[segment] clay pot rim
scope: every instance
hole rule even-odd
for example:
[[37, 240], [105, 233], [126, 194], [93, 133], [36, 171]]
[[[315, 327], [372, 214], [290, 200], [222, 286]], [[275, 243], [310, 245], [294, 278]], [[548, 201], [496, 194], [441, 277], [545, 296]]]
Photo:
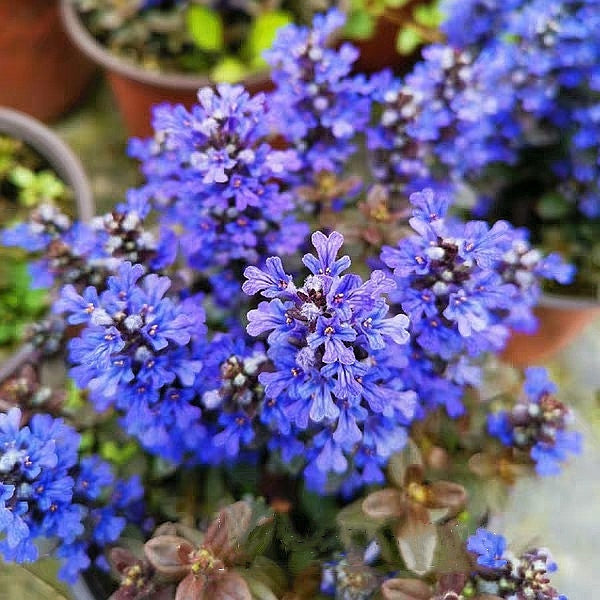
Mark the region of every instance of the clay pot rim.
[[[73, 41], [80, 50], [107, 70], [144, 84], [151, 86], [174, 89], [197, 90], [202, 87], [216, 85], [207, 75], [191, 75], [180, 73], [167, 73], [152, 71], [144, 69], [113, 54], [95, 39], [83, 24], [71, 0], [60, 0], [61, 16], [67, 32]], [[269, 71], [266, 69], [258, 73], [251, 74], [239, 82], [251, 86], [260, 84], [269, 79]]]
[[600, 310], [600, 299], [596, 299], [591, 297], [580, 297], [555, 294], [549, 294], [543, 293], [538, 304], [540, 307], [557, 309], [562, 310], [591, 310], [596, 309]]
[[[61, 178], [66, 183], [73, 189], [75, 202], [79, 218], [84, 221], [88, 221], [93, 218], [95, 211], [93, 196], [89, 181], [80, 161], [60, 137], [39, 121], [21, 112], [0, 106], [0, 133], [7, 134], [19, 139], [29, 145], [42, 155]], [[35, 355], [36, 350], [32, 345], [25, 343], [0, 364], [0, 383], [10, 376], [31, 357]]]
[[93, 195], [90, 184], [80, 161], [73, 152], [59, 136], [39, 121], [21, 112], [11, 109], [0, 107], [0, 132], [13, 136], [29, 145], [42, 155], [65, 183], [72, 188], [79, 218], [84, 221], [89, 221], [95, 214]]

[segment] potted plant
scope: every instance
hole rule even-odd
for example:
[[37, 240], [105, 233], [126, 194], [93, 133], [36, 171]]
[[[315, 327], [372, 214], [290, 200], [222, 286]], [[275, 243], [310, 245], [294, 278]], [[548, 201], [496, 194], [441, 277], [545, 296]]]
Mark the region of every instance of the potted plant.
[[65, 32], [60, 19], [58, 0], [26, 0], [15, 5], [4, 3], [0, 10], [0, 18], [3, 24], [0, 34], [0, 70], [3, 74], [3, 83], [0, 89], [0, 105], [22, 111], [42, 121], [51, 121], [62, 115], [82, 97], [95, 71], [94, 65], [70, 40]]
[[[31, 211], [45, 202], [53, 203], [72, 216], [87, 220], [93, 215], [92, 196], [88, 181], [78, 160], [57, 136], [40, 123], [23, 114], [12, 110], [0, 108], [0, 222], [3, 228], [27, 220]], [[3, 246], [0, 251], [2, 257], [0, 295], [0, 310], [2, 325], [0, 329], [0, 355], [7, 370], [13, 363], [18, 365], [27, 353], [27, 348], [17, 352], [19, 345], [23, 343], [24, 329], [44, 314], [48, 307], [49, 300], [43, 282], [33, 280], [28, 272], [28, 262], [22, 252]]]
[[[505, 473], [484, 472], [479, 454], [499, 453], [511, 470], [547, 477], [579, 450], [579, 435], [571, 431], [569, 413], [543, 369], [531, 371], [500, 399], [483, 376], [488, 359], [502, 349], [511, 329], [529, 321], [543, 278], [561, 278], [561, 260], [535, 253], [520, 231], [505, 222], [461, 221], [449, 214], [450, 198], [429, 187], [413, 193], [403, 206], [382, 183], [360, 212], [392, 237], [343, 235], [318, 223], [333, 216], [343, 227], [360, 189], [351, 163], [367, 133], [371, 149], [381, 130], [380, 96], [393, 97], [398, 83], [388, 74], [373, 79], [386, 89], [351, 73], [358, 52], [346, 45], [335, 50], [329, 42], [345, 18], [335, 10], [315, 18], [313, 29], [290, 25], [280, 31], [266, 59], [272, 67], [273, 92], [251, 95], [241, 86], [225, 84], [200, 89], [195, 107], [161, 105], [154, 109], [154, 137], [131, 142], [130, 153], [140, 160], [146, 181], [111, 212], [87, 224], [67, 223], [57, 211], [20, 228], [21, 247], [35, 249], [38, 267], [59, 291], [51, 311], [73, 334], [60, 351], [75, 385], [62, 403], [36, 410], [28, 390], [0, 412], [0, 552], [5, 560], [23, 562], [37, 559], [36, 540], [51, 540], [62, 578], [71, 583], [93, 567], [115, 574], [114, 600], [376, 598], [427, 600], [449, 594], [489, 600], [536, 594], [559, 598], [547, 575], [557, 568], [547, 551], [536, 547], [508, 553], [505, 538], [483, 528], [488, 505], [468, 498], [466, 468], [491, 480]], [[395, 220], [403, 219], [402, 237], [393, 237]], [[284, 150], [271, 144], [273, 128], [279, 134]], [[374, 161], [373, 178], [382, 176]]]
[[105, 70], [130, 134], [147, 136], [150, 132], [150, 109], [155, 104], [165, 101], [191, 106], [196, 100], [196, 91], [210, 82], [242, 80], [251, 91], [263, 90], [269, 81], [261, 54], [270, 45], [277, 29], [295, 18], [289, 2], [263, 0], [258, 2], [200, 3], [178, 0], [116, 2], [112, 0], [62, 0], [62, 12], [65, 26], [74, 43]]

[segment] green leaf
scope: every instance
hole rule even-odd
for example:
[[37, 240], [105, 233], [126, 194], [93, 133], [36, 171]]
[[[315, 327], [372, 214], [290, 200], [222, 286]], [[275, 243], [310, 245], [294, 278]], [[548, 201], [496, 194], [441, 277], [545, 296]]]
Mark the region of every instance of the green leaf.
[[81, 433], [79, 450], [81, 453], [92, 452], [95, 442], [95, 435], [93, 431], [87, 431]]
[[396, 41], [396, 48], [399, 53], [403, 55], [408, 55], [415, 51], [424, 41], [418, 31], [408, 26], [399, 31]]
[[51, 171], [47, 171], [42, 171], [37, 174], [36, 183], [40, 193], [44, 198], [57, 199], [65, 193], [65, 184]]
[[224, 44], [223, 23], [221, 17], [216, 11], [212, 10], [207, 7], [196, 4], [189, 5], [186, 15], [186, 23], [187, 29], [195, 44], [200, 48], [208, 52], [218, 52], [224, 50]]
[[412, 0], [385, 0], [385, 4], [387, 7], [394, 8], [400, 8], [408, 4]]
[[265, 524], [255, 528], [250, 531], [244, 544], [244, 551], [246, 555], [252, 558], [259, 557], [267, 551], [273, 540], [276, 528], [276, 523], [275, 519], [269, 520]]
[[358, 39], [367, 39], [371, 37], [375, 28], [375, 18], [365, 11], [357, 11], [351, 13], [348, 17], [344, 32], [348, 37]]
[[537, 205], [537, 212], [542, 219], [555, 220], [562, 218], [569, 212], [569, 205], [563, 196], [557, 193], [549, 193], [540, 199]]
[[111, 440], [103, 442], [100, 449], [100, 452], [103, 458], [112, 463], [118, 465], [123, 465], [131, 460], [137, 451], [137, 447], [134, 442], [130, 442], [124, 445], [117, 445], [114, 441]]
[[253, 595], [253, 599], [260, 600], [277, 600], [277, 598], [282, 598], [287, 588], [287, 577], [281, 568], [273, 561], [265, 557], [258, 556], [248, 569], [242, 572], [242, 575], [248, 584]]
[[263, 52], [271, 47], [279, 29], [289, 24], [293, 21], [292, 16], [287, 11], [270, 11], [258, 15], [251, 24], [246, 42], [245, 49], [250, 60], [256, 67], [266, 63], [262, 57]]
[[443, 19], [443, 16], [436, 3], [429, 5], [418, 5], [413, 12], [413, 16], [416, 22], [421, 25], [428, 28], [435, 29], [440, 25]]
[[247, 67], [240, 61], [232, 57], [224, 57], [212, 70], [210, 75], [213, 80], [217, 82], [223, 82], [234, 83], [240, 81], [247, 75], [248, 71]]
[[14, 167], [10, 176], [10, 181], [16, 186], [21, 188], [25, 188], [31, 185], [35, 180], [35, 176], [34, 172], [27, 168], [20, 165]]

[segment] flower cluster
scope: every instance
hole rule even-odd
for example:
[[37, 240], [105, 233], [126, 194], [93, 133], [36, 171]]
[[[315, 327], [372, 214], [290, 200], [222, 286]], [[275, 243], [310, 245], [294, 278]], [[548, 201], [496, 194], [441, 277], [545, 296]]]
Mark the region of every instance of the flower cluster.
[[269, 410], [264, 404], [264, 390], [258, 379], [261, 373], [268, 369], [269, 361], [262, 343], [249, 344], [243, 331], [217, 334], [207, 346], [203, 363], [202, 376], [198, 378], [196, 387], [201, 399], [203, 413], [202, 421], [207, 431], [206, 440], [198, 457], [201, 463], [216, 464], [250, 457], [248, 451], [266, 446], [267, 436], [263, 433], [269, 421]]
[[356, 150], [352, 142], [358, 133], [363, 132], [370, 115], [370, 102], [363, 77], [349, 75], [358, 55], [358, 50], [345, 42], [337, 50], [330, 47], [331, 38], [345, 23], [345, 16], [335, 9], [324, 15], [315, 16], [312, 28], [290, 25], [280, 30], [272, 47], [264, 56], [272, 68], [271, 76], [276, 88], [269, 96], [275, 130], [297, 150], [302, 168], [302, 179], [304, 186], [314, 188], [319, 200], [342, 200], [335, 182], [343, 167]]
[[300, 288], [296, 286], [277, 257], [269, 258], [264, 269], [248, 266], [243, 291], [251, 295], [259, 293], [270, 299], [248, 313], [248, 334], [255, 336], [267, 334], [268, 355], [273, 364], [271, 372], [260, 373], [259, 380], [264, 386], [270, 425], [280, 434], [271, 440], [271, 449], [281, 449], [286, 462], [295, 455], [303, 455], [308, 464], [304, 472], [310, 486], [325, 489], [328, 475], [344, 476], [348, 487], [383, 481], [381, 469], [393, 452], [402, 448], [406, 438], [405, 427], [414, 415], [415, 397], [413, 392], [404, 390], [398, 368], [404, 364], [401, 348], [408, 340], [408, 320], [405, 314], [386, 319], [389, 308], [382, 296], [394, 287], [393, 281], [377, 270], [364, 282], [358, 275], [342, 274], [351, 264], [348, 256], [336, 258], [344, 237], [335, 231], [328, 237], [317, 231], [311, 238], [318, 257], [306, 254], [302, 260], [311, 273]]
[[503, 410], [488, 416], [488, 429], [490, 434], [500, 439], [504, 445], [527, 453], [534, 462], [538, 475], [554, 475], [560, 473], [561, 465], [571, 454], [581, 453], [581, 433], [567, 430], [573, 420], [572, 411], [555, 397], [556, 387], [548, 378], [546, 370], [540, 367], [527, 368], [523, 395], [510, 411]]
[[[414, 348], [412, 369], [407, 369], [407, 376], [413, 378], [421, 399], [434, 405], [442, 402], [452, 416], [462, 413], [461, 384], [477, 382], [477, 373], [468, 362], [484, 353], [502, 350], [509, 333], [509, 327], [528, 330], [535, 325], [532, 309], [541, 293], [539, 282], [542, 277], [554, 278], [564, 283], [572, 276], [572, 269], [564, 264], [556, 254], [543, 259], [539, 252], [532, 249], [522, 233], [501, 221], [490, 227], [483, 221], [458, 222], [447, 218], [448, 197], [427, 189], [410, 195], [414, 213], [410, 223], [416, 233], [401, 240], [395, 248], [384, 246], [381, 258], [393, 271], [398, 285], [389, 297], [410, 317], [411, 342]], [[445, 371], [445, 378], [459, 385], [453, 388], [446, 379], [440, 387], [440, 373]]]
[[[95, 456], [90, 456], [78, 461], [79, 435], [61, 420], [45, 415], [35, 415], [27, 426], [21, 426], [21, 411], [14, 407], [6, 414], [0, 414], [0, 534], [4, 534], [0, 546], [0, 552], [6, 561], [29, 562], [38, 559], [38, 550], [34, 542], [39, 538], [56, 538], [60, 542], [56, 555], [64, 561], [59, 576], [68, 581], [74, 581], [79, 572], [88, 568], [100, 549], [117, 540], [143, 494], [139, 478], [116, 482], [109, 465]], [[98, 566], [106, 566], [101, 559]]]
[[493, 598], [549, 600], [567, 600], [566, 596], [560, 594], [550, 583], [549, 575], [557, 570], [557, 566], [548, 550], [544, 548], [538, 548], [527, 551], [518, 556], [507, 550], [506, 538], [481, 528], [467, 540], [467, 549], [477, 557], [477, 564], [482, 570], [477, 586], [480, 590], [492, 595]]
[[[477, 2], [479, 10], [469, 16], [479, 22], [478, 33], [466, 26], [462, 16], [465, 3], [451, 3], [446, 28], [450, 44], [459, 48], [469, 47], [477, 56], [479, 78], [476, 84], [485, 95], [503, 99], [485, 120], [488, 126], [501, 125], [513, 133], [513, 159], [518, 159], [517, 172], [527, 174], [532, 161], [531, 150], [540, 149], [536, 159], [542, 162], [534, 177], [544, 185], [540, 195], [556, 192], [568, 206], [576, 207], [588, 217], [600, 216], [599, 172], [597, 160], [600, 148], [594, 132], [597, 128], [600, 85], [600, 42], [595, 34], [600, 26], [600, 1], [576, 2], [568, 0], [517, 0], [510, 2]], [[465, 169], [465, 177], [484, 187], [478, 173]], [[494, 159], [502, 163], [506, 162], [501, 156]], [[476, 103], [469, 103], [469, 110], [473, 109]]]
[[566, 596], [559, 593], [550, 583], [550, 574], [558, 569], [547, 548], [535, 548], [517, 555], [507, 549], [506, 539], [485, 529], [480, 528], [467, 539], [466, 545], [460, 540], [454, 539], [455, 545], [451, 561], [461, 569], [454, 572], [433, 573], [435, 580], [432, 587], [430, 575], [427, 582], [412, 578], [388, 578], [381, 584], [381, 595], [386, 600], [460, 600], [467, 598], [477, 600], [567, 600]]
[[482, 69], [491, 70], [493, 65], [480, 66], [471, 53], [443, 45], [432, 45], [423, 50], [423, 59], [404, 80], [396, 79], [388, 72], [375, 75], [371, 83], [373, 102], [380, 116], [376, 122], [367, 129], [368, 148], [371, 154], [373, 176], [378, 182], [384, 185], [394, 194], [406, 189], [415, 191], [436, 181], [442, 184], [467, 172], [478, 172], [481, 168], [494, 161], [510, 161], [512, 157], [510, 137], [513, 133], [509, 127], [492, 117], [507, 100], [500, 94], [489, 95], [489, 88], [481, 85]]
[[157, 269], [169, 265], [174, 259], [172, 239], [167, 236], [161, 236], [160, 240], [145, 228], [144, 223], [148, 210], [144, 203], [131, 201], [128, 206], [121, 206], [115, 211], [94, 219], [89, 223], [73, 221], [54, 205], [44, 204], [32, 211], [29, 222], [18, 224], [3, 231], [0, 240], [3, 245], [20, 247], [38, 258], [29, 264], [33, 285], [40, 288], [69, 283], [82, 290], [86, 285], [103, 286], [108, 275], [113, 272], [123, 260], [142, 263]]
[[441, 27], [447, 38], [452, 45], [463, 48], [475, 46], [483, 46], [490, 43], [498, 31], [502, 31], [508, 17], [524, 5], [529, 0], [442, 0], [442, 11], [446, 17]]
[[180, 300], [176, 293], [167, 295], [172, 280], [151, 273], [144, 276], [144, 266], [122, 262], [116, 274], [108, 278], [106, 290], [100, 293], [91, 285], [80, 295], [71, 284], [64, 287], [54, 310], [67, 314], [67, 322], [74, 325], [85, 325], [80, 336], [69, 341], [69, 357], [74, 366], [69, 373], [80, 388], [89, 390], [91, 399], [97, 410], [102, 411], [112, 405], [125, 414], [123, 424], [128, 433], [136, 436], [151, 450], [167, 455], [171, 452], [180, 457], [186, 448], [184, 442], [194, 435], [193, 423], [200, 411], [189, 405], [190, 394], [185, 391], [192, 386], [201, 366], [198, 358], [205, 330], [203, 310], [194, 295]]
[[142, 161], [147, 183], [135, 192], [136, 198], [146, 198], [161, 209], [161, 219], [172, 229], [177, 229], [180, 248], [190, 265], [201, 270], [218, 269], [241, 270], [240, 265], [260, 263], [269, 253], [288, 254], [297, 250], [307, 234], [306, 226], [296, 221], [291, 212], [295, 208], [292, 196], [283, 190], [280, 181], [302, 165], [294, 152], [276, 150], [264, 141], [267, 131], [266, 122], [268, 114], [265, 96], [261, 94], [251, 97], [242, 87], [222, 84], [217, 89], [203, 88], [198, 93], [199, 103], [189, 111], [182, 106], [161, 105], [155, 108], [153, 124], [155, 137], [147, 141], [131, 140], [130, 154]]
[[348, 600], [367, 600], [373, 597], [379, 588], [383, 579], [382, 574], [369, 565], [378, 557], [379, 549], [377, 543], [372, 543], [367, 548], [362, 556], [355, 551], [338, 557], [334, 560], [324, 563], [322, 571], [320, 590], [323, 595]]

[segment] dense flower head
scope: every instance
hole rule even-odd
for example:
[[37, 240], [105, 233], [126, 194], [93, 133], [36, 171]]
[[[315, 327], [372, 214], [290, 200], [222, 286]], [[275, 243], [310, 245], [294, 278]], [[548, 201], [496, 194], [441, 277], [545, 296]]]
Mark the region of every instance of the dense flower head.
[[480, 46], [489, 43], [505, 25], [508, 16], [527, 2], [529, 0], [442, 0], [441, 11], [446, 16], [441, 28], [452, 45], [463, 48], [473, 46]]
[[247, 267], [243, 292], [253, 295], [259, 292], [269, 299], [248, 313], [248, 334], [255, 336], [267, 335], [267, 353], [272, 362], [271, 370], [260, 374], [270, 412], [270, 425], [280, 436], [271, 440], [271, 447], [291, 456], [304, 452], [307, 463], [304, 476], [312, 487], [326, 489], [328, 474], [343, 478], [350, 487], [384, 480], [381, 469], [392, 453], [402, 448], [406, 439], [405, 425], [413, 418], [416, 400], [413, 392], [405, 390], [397, 374], [405, 359], [399, 350], [408, 340], [406, 315], [387, 316], [389, 308], [383, 296], [394, 287], [394, 282], [381, 271], [374, 271], [366, 282], [355, 274], [343, 274], [351, 264], [348, 256], [336, 257], [343, 243], [343, 236], [335, 231], [328, 236], [316, 231], [311, 238], [318, 255], [306, 254], [302, 260], [311, 273], [300, 287], [295, 284], [278, 257], [267, 258], [265, 269]]
[[[398, 284], [389, 296], [410, 318], [413, 369], [408, 370], [422, 399], [426, 401], [429, 395], [441, 398], [451, 414], [460, 414], [460, 388], [453, 388], [453, 382], [460, 384], [473, 383], [478, 379], [469, 360], [488, 352], [502, 350], [510, 328], [530, 330], [535, 324], [532, 309], [540, 295], [540, 277], [550, 277], [566, 283], [572, 276], [572, 269], [564, 265], [557, 255], [545, 258], [537, 251], [532, 249], [522, 232], [501, 221], [491, 227], [482, 221], [456, 222], [446, 215], [450, 199], [429, 189], [410, 195], [414, 215], [409, 222], [416, 233], [401, 240], [395, 248], [384, 246], [381, 259], [393, 272]], [[445, 371], [445, 381], [431, 377]]]
[[537, 548], [524, 552], [518, 556], [507, 549], [506, 539], [485, 529], [479, 528], [476, 533], [467, 539], [467, 549], [477, 557], [477, 564], [481, 569], [481, 577], [476, 580], [476, 586], [482, 591], [497, 597], [512, 600], [567, 600], [566, 596], [558, 593], [556, 589], [551, 586], [549, 575], [557, 570], [557, 566], [548, 550], [544, 548]]
[[467, 542], [467, 549], [471, 552], [477, 555], [477, 564], [490, 569], [498, 569], [507, 566], [507, 560], [504, 555], [506, 551], [507, 545], [506, 540], [503, 536], [495, 534], [487, 530], [480, 528], [474, 535], [470, 536]]
[[207, 346], [203, 362], [202, 376], [198, 378], [196, 388], [201, 398], [202, 413], [202, 421], [207, 430], [207, 441], [198, 452], [198, 462], [212, 464], [225, 463], [245, 458], [250, 459], [252, 451], [265, 447], [268, 438], [267, 427], [271, 418], [269, 408], [265, 406], [263, 386], [259, 383], [259, 375], [270, 367], [264, 346], [247, 338], [246, 333], [242, 330], [216, 335]]
[[38, 559], [38, 550], [34, 542], [40, 538], [56, 538], [59, 542], [58, 557], [65, 560], [58, 575], [68, 581], [74, 581], [80, 571], [89, 567], [97, 551], [118, 538], [126, 523], [125, 515], [130, 516], [129, 509], [143, 497], [143, 491], [138, 480], [121, 481], [118, 485], [131, 489], [128, 495], [111, 504], [111, 491], [116, 481], [109, 465], [94, 455], [78, 460], [79, 435], [61, 420], [40, 414], [33, 416], [28, 425], [21, 426], [21, 409], [13, 408], [6, 414], [0, 414], [0, 536], [0, 552], [5, 561], [30, 562]]
[[326, 14], [315, 16], [312, 27], [289, 25], [279, 30], [272, 48], [264, 54], [272, 69], [271, 76], [276, 89], [268, 95], [275, 130], [297, 150], [302, 166], [303, 183], [307, 181], [309, 172], [313, 179], [308, 183], [316, 186], [325, 174], [339, 174], [348, 159], [357, 149], [352, 143], [358, 133], [362, 132], [369, 118], [370, 104], [364, 78], [350, 75], [351, 69], [358, 56], [358, 50], [346, 42], [337, 49], [330, 47], [331, 38], [345, 23], [345, 15], [334, 9]]
[[69, 342], [69, 357], [74, 366], [70, 372], [80, 389], [89, 389], [91, 399], [98, 411], [113, 405], [125, 414], [124, 425], [128, 432], [160, 447], [163, 437], [151, 424], [164, 418], [163, 425], [173, 421], [176, 415], [162, 415], [161, 411], [173, 406], [172, 401], [185, 399], [185, 394], [171, 395], [172, 388], [190, 388], [201, 366], [197, 356], [204, 334], [204, 312], [197, 297], [191, 296], [181, 300], [176, 292], [168, 293], [172, 283], [168, 277], [161, 277], [154, 273], [144, 275], [144, 267], [123, 261], [116, 274], [108, 278], [107, 289], [100, 293], [92, 286], [86, 288], [81, 295], [73, 286], [68, 285], [63, 288], [61, 297], [55, 305], [55, 310], [66, 314], [67, 323], [85, 326], [79, 336]]
[[556, 387], [549, 379], [546, 369], [539, 367], [531, 367], [526, 370], [526, 376], [523, 388], [524, 392], [510, 411], [504, 410], [491, 414], [488, 418], [488, 430], [494, 436], [500, 439], [503, 444], [528, 453], [535, 464], [535, 469], [539, 475], [554, 475], [560, 472], [562, 463], [572, 454], [581, 453], [581, 433], [567, 430], [573, 421], [573, 415], [569, 408], [555, 397]]
[[511, 161], [513, 156], [510, 140], [513, 130], [493, 117], [506, 100], [499, 92], [491, 95], [488, 87], [481, 85], [482, 69], [491, 70], [491, 64], [480, 66], [471, 52], [457, 49], [447, 45], [437, 44], [423, 49], [423, 60], [402, 80], [395, 78], [388, 72], [375, 75], [371, 83], [372, 97], [379, 116], [375, 123], [367, 129], [368, 146], [372, 156], [372, 172], [378, 182], [397, 192], [405, 188], [414, 191], [435, 180], [445, 181], [468, 172], [476, 172], [493, 161]]
[[[504, 128], [510, 143], [511, 152], [506, 155], [490, 155], [487, 164], [513, 164], [513, 172], [527, 175], [531, 166], [531, 151], [541, 150], [537, 159], [542, 161], [535, 175], [543, 188], [539, 195], [554, 193], [589, 217], [600, 216], [600, 169], [598, 165], [599, 148], [597, 132], [600, 83], [600, 41], [596, 33], [600, 26], [600, 2], [596, 0], [515, 0], [507, 3], [494, 0], [474, 0], [467, 2], [447, 2], [448, 18], [445, 27], [450, 46], [473, 54], [477, 76], [469, 84], [469, 94], [465, 94], [459, 111], [466, 112], [478, 111], [483, 97], [493, 98], [490, 111], [481, 115], [480, 128]], [[475, 184], [479, 193], [486, 194], [487, 180], [468, 163], [461, 175]], [[485, 143], [487, 151], [495, 141], [490, 137]]]
[[130, 154], [142, 161], [147, 183], [130, 195], [138, 201], [145, 199], [160, 209], [162, 222], [170, 228], [178, 230], [179, 246], [190, 265], [198, 269], [225, 268], [241, 264], [257, 264], [270, 253], [292, 253], [299, 247], [307, 233], [306, 226], [296, 221], [291, 213], [294, 208], [293, 197], [283, 189], [280, 180], [299, 168], [301, 164], [294, 151], [274, 149], [264, 141], [267, 131], [267, 103], [263, 93], [252, 97], [242, 87], [223, 84], [216, 88], [201, 88], [198, 93], [199, 103], [189, 111], [182, 106], [159, 105], [154, 110], [154, 138], [144, 141], [133, 139], [130, 145]]
[[86, 260], [90, 258], [90, 252], [95, 246], [95, 237], [89, 227], [83, 223], [75, 222], [52, 204], [44, 204], [32, 211], [29, 222], [17, 224], [3, 231], [1, 241], [3, 245], [19, 247], [33, 254], [42, 254], [41, 258], [31, 264], [29, 268], [33, 284], [37, 287], [51, 287], [56, 279], [67, 282], [76, 282], [82, 279], [99, 284], [105, 271], [98, 272], [91, 261]]
[[34, 258], [28, 267], [35, 287], [50, 287], [54, 285], [71, 284], [82, 290], [86, 285], [103, 286], [109, 274], [113, 272], [124, 259], [158, 267], [167, 266], [175, 259], [170, 250], [171, 240], [166, 237], [161, 240], [143, 226], [148, 209], [139, 202], [124, 206], [101, 217], [96, 217], [89, 223], [74, 221], [54, 205], [44, 204], [33, 210], [28, 222], [18, 224], [3, 231], [0, 240], [3, 245], [20, 247], [30, 253]]
[[363, 557], [356, 551], [341, 555], [330, 561], [323, 563], [320, 590], [323, 595], [341, 600], [367, 600], [374, 597], [380, 586], [383, 579], [382, 574], [370, 566], [379, 555], [379, 547], [375, 542], [367, 547]]

